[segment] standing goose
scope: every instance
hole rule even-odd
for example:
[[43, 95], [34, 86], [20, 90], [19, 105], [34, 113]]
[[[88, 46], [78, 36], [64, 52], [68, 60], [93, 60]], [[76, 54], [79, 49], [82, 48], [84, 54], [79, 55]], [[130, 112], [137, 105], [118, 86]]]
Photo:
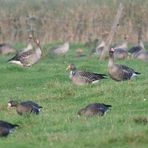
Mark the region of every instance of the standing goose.
[[97, 55], [99, 55], [100, 56], [106, 45], [106, 43], [103, 39], [100, 44], [96, 47], [96, 51]]
[[19, 54], [16, 55], [16, 56], [9, 60], [9, 63], [17, 64], [23, 66], [31, 66], [37, 62], [38, 62], [41, 57], [42, 51], [41, 53], [40, 41], [37, 39], [35, 42], [37, 46], [37, 48], [35, 49], [29, 50], [25, 52], [23, 52]]
[[109, 55], [108, 70], [109, 74], [112, 79], [116, 81], [121, 81], [128, 80], [137, 75], [141, 73], [135, 71], [133, 71], [135, 70], [125, 65], [121, 65], [117, 64], [114, 63], [114, 55], [115, 49], [113, 48], [112, 47], [109, 51]]
[[22, 115], [28, 113], [28, 114], [32, 113], [39, 114], [40, 110], [42, 107], [40, 106], [36, 103], [32, 101], [25, 101], [18, 103], [20, 102], [12, 100], [8, 102], [8, 109], [12, 107], [16, 107], [16, 110], [19, 115]]
[[16, 49], [12, 47], [10, 47], [12, 46], [7, 43], [3, 43], [1, 44], [0, 45], [0, 54], [6, 55], [9, 54], [17, 52], [16, 51]]
[[92, 83], [95, 83], [101, 80], [102, 79], [106, 79], [106, 75], [105, 74], [101, 74], [90, 72], [82, 71], [78, 71], [76, 70], [76, 66], [73, 64], [69, 64], [67, 68], [67, 70], [70, 70], [70, 78], [75, 84], [80, 85]]
[[20, 125], [10, 123], [2, 120], [0, 120], [0, 137], [5, 137], [9, 135], [12, 131], [13, 130]]
[[18, 57], [23, 54], [23, 53], [33, 49], [33, 47], [32, 42], [33, 38], [32, 34], [29, 34], [28, 39], [28, 43], [27, 47], [23, 48], [24, 49], [19, 50], [13, 58]]
[[144, 51], [144, 45], [141, 39], [138, 43], [138, 45], [130, 48], [128, 51], [131, 55], [133, 57], [135, 57], [138, 52], [143, 51]]
[[143, 41], [143, 33], [142, 28], [139, 28], [138, 35], [138, 44], [135, 46], [129, 49], [128, 51], [130, 54], [133, 59], [137, 54], [138, 53], [142, 51], [145, 51], [145, 49]]
[[59, 47], [54, 47], [49, 50], [52, 51], [56, 54], [59, 55], [64, 55], [68, 52], [69, 48], [69, 42], [65, 42], [64, 44], [57, 46]]
[[17, 54], [23, 54], [21, 53], [26, 52], [33, 49], [33, 47], [32, 42], [33, 38], [32, 34], [29, 34], [28, 39], [28, 43], [27, 47], [24, 48], [20, 50]]
[[78, 111], [78, 115], [92, 116], [95, 115], [103, 116], [106, 112], [108, 109], [111, 109], [109, 108], [113, 106], [102, 103], [92, 103], [94, 104], [90, 104], [86, 106], [86, 107], [81, 109]]
[[115, 47], [114, 48], [115, 50], [114, 55], [116, 59], [125, 59], [128, 55], [128, 50], [127, 52], [128, 47], [128, 43], [127, 42], [128, 37], [126, 34], [124, 37], [124, 42], [122, 44]]
[[102, 33], [102, 40], [100, 44], [96, 47], [96, 54], [100, 57], [102, 53], [102, 52], [106, 46], [107, 39], [109, 32], [105, 31], [106, 32]]

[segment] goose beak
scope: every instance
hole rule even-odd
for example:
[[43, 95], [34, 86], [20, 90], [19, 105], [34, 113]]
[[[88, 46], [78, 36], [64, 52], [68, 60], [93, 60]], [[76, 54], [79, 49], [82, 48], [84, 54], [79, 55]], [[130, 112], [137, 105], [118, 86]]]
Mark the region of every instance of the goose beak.
[[67, 65], [69, 66], [65, 69], [68, 70], [70, 69], [70, 65]]
[[7, 109], [9, 110], [11, 108], [11, 104], [9, 103], [8, 102]]

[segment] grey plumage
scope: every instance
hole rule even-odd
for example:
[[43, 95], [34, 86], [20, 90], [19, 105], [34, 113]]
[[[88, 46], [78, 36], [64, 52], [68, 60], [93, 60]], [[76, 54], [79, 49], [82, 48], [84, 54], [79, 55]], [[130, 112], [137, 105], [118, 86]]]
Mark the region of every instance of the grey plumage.
[[122, 44], [115, 47], [113, 48], [115, 49], [114, 56], [116, 59], [123, 59], [127, 58], [128, 54], [127, 48], [128, 50], [128, 45], [127, 41], [128, 37], [127, 35], [124, 35], [124, 42]]
[[95, 115], [103, 116], [106, 112], [106, 111], [112, 107], [113, 106], [102, 103], [94, 103], [90, 104], [83, 108], [78, 111], [78, 115], [92, 116]]
[[104, 74], [100, 74], [92, 72], [82, 71], [77, 71], [75, 65], [73, 64], [69, 64], [67, 68], [68, 69], [70, 70], [70, 78], [75, 84], [80, 85], [92, 83], [98, 82], [99, 80], [107, 78], [106, 77], [106, 75]]
[[141, 46], [133, 46], [135, 47], [132, 47], [127, 51], [131, 54], [136, 54], [143, 49]]
[[65, 43], [56, 47], [54, 47], [50, 49], [48, 49], [58, 55], [62, 54], [60, 55], [65, 54], [68, 52], [69, 48], [69, 42], [65, 42]]
[[11, 44], [4, 43], [2, 44], [0, 44], [0, 54], [6, 55], [9, 54], [17, 52], [15, 51], [17, 50], [10, 45]]
[[136, 55], [135, 57], [140, 60], [147, 62], [148, 62], [148, 51], [144, 50], [145, 51], [141, 50], [143, 51], [139, 51]]
[[37, 62], [38, 62], [41, 57], [41, 53], [42, 54], [39, 40], [36, 40], [36, 45], [37, 45], [36, 49], [32, 49], [31, 51], [31, 49], [26, 51], [20, 52], [22, 53], [17, 54], [12, 58], [9, 60], [9, 63], [16, 64], [24, 66], [31, 66]]
[[138, 45], [131, 47], [128, 51], [131, 57], [133, 58], [137, 58], [137, 56], [140, 52], [141, 53], [143, 54], [145, 51], [144, 43], [143, 43], [142, 39], [138, 39]]
[[42, 107], [40, 106], [36, 103], [32, 101], [26, 101], [20, 102], [13, 100], [12, 100], [8, 102], [8, 108], [15, 107], [16, 107], [16, 110], [19, 115], [28, 114], [32, 113], [39, 114], [40, 110]]
[[10, 123], [2, 120], [0, 120], [0, 137], [5, 137], [9, 135], [12, 130], [19, 126], [20, 125]]
[[127, 58], [128, 54], [128, 53], [129, 52], [124, 49], [119, 48], [115, 50], [115, 58], [118, 59], [123, 59]]
[[128, 80], [137, 75], [141, 73], [137, 72], [133, 69], [125, 65], [121, 65], [117, 64], [114, 63], [114, 51], [115, 51], [112, 47], [109, 52], [109, 57], [110, 55], [108, 65], [108, 70], [110, 77], [114, 80], [119, 81]]

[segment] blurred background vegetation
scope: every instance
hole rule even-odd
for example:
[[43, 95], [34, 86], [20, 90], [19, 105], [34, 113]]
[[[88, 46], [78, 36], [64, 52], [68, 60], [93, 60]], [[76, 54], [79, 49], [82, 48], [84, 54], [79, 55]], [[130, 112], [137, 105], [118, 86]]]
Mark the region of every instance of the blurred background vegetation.
[[60, 41], [64, 41], [68, 37], [70, 37], [70, 41], [75, 42], [87, 42], [90, 38], [93, 40], [99, 37], [102, 33], [106, 31], [110, 31], [116, 12], [120, 2], [122, 2], [124, 6], [124, 11], [122, 15], [118, 29], [115, 36], [115, 40], [123, 39], [123, 34], [128, 34], [130, 42], [137, 42], [139, 28], [143, 30], [143, 37], [145, 41], [148, 40], [148, 10], [147, 12], [148, 4], [148, 0], [23, 0], [6, 0], [4, 1], [0, 1], [0, 42], [26, 42], [26, 38], [29, 32], [33, 30], [40, 38], [43, 42]]

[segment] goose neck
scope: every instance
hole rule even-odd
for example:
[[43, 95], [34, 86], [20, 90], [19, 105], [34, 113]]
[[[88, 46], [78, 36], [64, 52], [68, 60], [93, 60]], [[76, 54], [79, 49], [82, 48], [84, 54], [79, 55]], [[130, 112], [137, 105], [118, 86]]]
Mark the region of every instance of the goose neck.
[[113, 65], [114, 65], [114, 54], [113, 53], [109, 55], [109, 60], [108, 65], [109, 67]]

